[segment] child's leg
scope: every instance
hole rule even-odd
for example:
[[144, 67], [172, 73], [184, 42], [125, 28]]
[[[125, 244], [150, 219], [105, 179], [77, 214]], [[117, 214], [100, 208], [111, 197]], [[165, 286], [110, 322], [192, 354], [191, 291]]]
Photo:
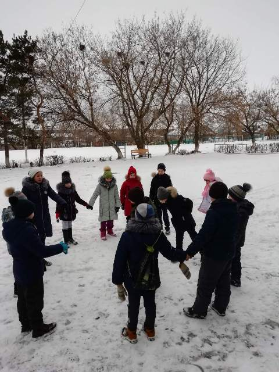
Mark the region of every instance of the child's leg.
[[236, 247], [235, 257], [234, 257], [232, 261], [231, 276], [231, 280], [238, 281], [240, 282], [241, 278], [241, 268], [242, 270], [241, 263], [241, 247]]
[[165, 229], [168, 230], [169, 230], [170, 226], [169, 218], [168, 213], [168, 211], [165, 205], [161, 205], [163, 206], [162, 209], [164, 223], [165, 225]]
[[137, 331], [138, 318], [140, 303], [141, 294], [140, 291], [133, 290], [128, 292], [128, 298], [129, 302], [128, 307], [128, 326], [129, 330], [133, 331]]
[[68, 221], [68, 228], [69, 242], [75, 244], [73, 245], [77, 245], [78, 243], [78, 242], [74, 240], [72, 233], [72, 221]]
[[230, 278], [231, 266], [231, 261], [229, 261], [225, 267], [220, 277], [216, 286], [215, 293], [214, 307], [221, 313], [225, 313], [226, 310], [230, 300], [231, 291], [230, 288], [230, 284], [231, 276]]
[[155, 290], [150, 290], [152, 291], [144, 291], [143, 295], [145, 311], [146, 313], [146, 317], [144, 325], [144, 328], [146, 328], [150, 330], [153, 330], [155, 326], [156, 311], [155, 294]]
[[24, 293], [26, 304], [29, 322], [33, 330], [39, 329], [42, 326], [43, 322], [43, 317], [42, 312], [44, 305], [43, 298], [44, 300], [44, 287], [43, 278], [41, 278], [30, 286], [26, 287], [25, 288]]
[[62, 221], [62, 230], [64, 241], [65, 243], [69, 243], [69, 236], [68, 225], [68, 221]]
[[109, 220], [108, 222], [107, 220], [107, 231], [110, 236], [115, 236], [117, 235], [113, 232], [114, 222], [113, 220]]
[[18, 284], [16, 284], [18, 297], [17, 303], [17, 307], [19, 318], [19, 320], [23, 328], [27, 329], [32, 327], [31, 326], [29, 320], [27, 309], [27, 306], [25, 296], [25, 287], [21, 286]]
[[176, 248], [179, 249], [183, 249], [183, 244], [184, 234], [184, 230], [179, 228], [177, 228], [175, 227], [176, 233]]
[[101, 239], [106, 240], [106, 221], [102, 221], [100, 225]]

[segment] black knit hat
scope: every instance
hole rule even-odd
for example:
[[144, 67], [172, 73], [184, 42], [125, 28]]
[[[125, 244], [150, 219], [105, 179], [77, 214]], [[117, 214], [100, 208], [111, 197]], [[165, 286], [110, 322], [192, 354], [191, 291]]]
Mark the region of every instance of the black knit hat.
[[251, 184], [245, 183], [241, 186], [242, 185], [236, 185], [231, 187], [228, 191], [229, 194], [234, 200], [239, 201], [245, 199], [246, 195], [246, 193], [250, 191], [252, 188]]
[[15, 196], [11, 196], [9, 199], [10, 205], [11, 203], [13, 214], [14, 212], [15, 217], [20, 218], [26, 218], [30, 216], [35, 210], [35, 206], [31, 201], [22, 199], [19, 199]]
[[64, 171], [62, 174], [62, 182], [64, 185], [68, 183], [72, 183], [72, 182], [69, 171]]
[[157, 167], [158, 171], [160, 169], [166, 171], [166, 167], [164, 163], [159, 163]]
[[144, 195], [144, 194], [143, 190], [139, 187], [135, 187], [135, 188], [130, 189], [128, 193], [128, 199], [130, 200], [137, 205], [143, 203]]
[[226, 185], [222, 182], [216, 182], [210, 187], [209, 192], [209, 196], [213, 198], [214, 199], [223, 199], [227, 198], [228, 193], [228, 189]]

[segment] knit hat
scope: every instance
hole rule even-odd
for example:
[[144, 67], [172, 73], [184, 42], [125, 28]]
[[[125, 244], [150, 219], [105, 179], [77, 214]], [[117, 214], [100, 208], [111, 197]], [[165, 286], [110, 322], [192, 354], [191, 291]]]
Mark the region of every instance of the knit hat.
[[143, 190], [139, 187], [135, 187], [135, 188], [130, 189], [128, 193], [128, 199], [135, 203], [137, 205], [141, 204], [142, 203], [144, 198], [144, 194]]
[[69, 183], [73, 183], [72, 182], [70, 175], [70, 172], [68, 171], [64, 171], [62, 174], [62, 184], [64, 184], [64, 185]]
[[30, 169], [28, 173], [29, 177], [33, 179], [35, 175], [39, 172], [42, 172], [40, 168], [33, 168], [31, 169]]
[[160, 186], [157, 191], [157, 196], [158, 200], [161, 200], [168, 199], [169, 195], [169, 191], [165, 188], [161, 186]]
[[204, 173], [204, 177], [203, 177], [205, 181], [211, 181], [211, 182], [215, 180], [215, 174], [211, 169], [207, 169], [205, 175]]
[[209, 196], [215, 199], [223, 199], [227, 198], [228, 190], [227, 186], [222, 182], [216, 182], [210, 187], [209, 192]]
[[106, 179], [112, 179], [113, 177], [111, 170], [112, 169], [108, 166], [106, 166], [104, 167], [104, 171], [103, 178]]
[[137, 206], [135, 214], [135, 219], [138, 220], [145, 220], [149, 219], [155, 215], [154, 209], [153, 208], [150, 204], [144, 203], [142, 203]]
[[27, 199], [27, 198], [22, 191], [14, 191], [16, 190], [12, 187], [8, 187], [10, 188], [5, 189], [4, 193], [6, 197], [9, 197], [14, 196], [18, 198], [19, 199]]
[[157, 167], [158, 171], [160, 169], [166, 171], [166, 167], [164, 163], [159, 163]]
[[26, 218], [32, 214], [35, 210], [35, 205], [30, 201], [26, 199], [27, 200], [21, 200], [14, 196], [11, 196], [9, 199], [10, 205], [11, 203], [13, 214], [14, 212], [15, 217], [20, 218]]
[[245, 199], [246, 193], [250, 191], [252, 188], [251, 184], [245, 183], [241, 186], [242, 185], [236, 185], [230, 188], [229, 188], [228, 192], [231, 197], [237, 201], [241, 201], [241, 200]]
[[131, 165], [128, 171], [128, 175], [129, 177], [132, 173], [137, 174], [137, 173], [136, 169], [132, 166]]

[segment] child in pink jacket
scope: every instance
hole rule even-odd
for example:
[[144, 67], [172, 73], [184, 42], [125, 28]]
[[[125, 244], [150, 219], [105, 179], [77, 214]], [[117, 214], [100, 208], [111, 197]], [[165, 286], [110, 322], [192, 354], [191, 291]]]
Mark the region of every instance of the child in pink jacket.
[[203, 198], [201, 203], [198, 209], [201, 212], [206, 214], [211, 204], [211, 199], [209, 195], [209, 192], [210, 188], [214, 182], [218, 181], [222, 181], [221, 180], [220, 178], [215, 176], [215, 174], [211, 169], [207, 169], [206, 172], [203, 177], [206, 184], [202, 193]]

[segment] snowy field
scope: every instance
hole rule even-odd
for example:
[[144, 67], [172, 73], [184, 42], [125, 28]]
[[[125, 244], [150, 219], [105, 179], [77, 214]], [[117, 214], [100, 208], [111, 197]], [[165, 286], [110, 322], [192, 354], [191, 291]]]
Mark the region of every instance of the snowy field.
[[[92, 212], [81, 206], [73, 228], [75, 238], [79, 241], [79, 245], [71, 248], [68, 255], [61, 255], [51, 258], [53, 264], [45, 274], [45, 301], [44, 316], [46, 322], [56, 321], [58, 325], [56, 332], [42, 339], [33, 340], [30, 334], [21, 336], [13, 290], [12, 260], [7, 252], [5, 243], [0, 238], [0, 286], [1, 290], [0, 327], [0, 370], [4, 372], [141, 372], [157, 371], [164, 372], [279, 372], [279, 323], [278, 314], [279, 292], [278, 214], [279, 196], [279, 154], [263, 155], [228, 155], [212, 153], [213, 145], [203, 145], [201, 154], [186, 156], [164, 156], [167, 148], [163, 146], [149, 147], [154, 158], [121, 161], [69, 164], [57, 167], [42, 167], [44, 174], [54, 189], [61, 178], [61, 171], [69, 169], [81, 197], [88, 201], [92, 194], [105, 164], [110, 164], [120, 187], [129, 166], [134, 165], [142, 178], [145, 194], [149, 193], [151, 174], [159, 162], [164, 162], [175, 186], [180, 193], [194, 200], [194, 215], [199, 229], [205, 216], [197, 211], [204, 183], [202, 177], [207, 167], [212, 169], [230, 186], [248, 181], [255, 189], [247, 196], [255, 205], [255, 212], [248, 225], [246, 245], [242, 252], [243, 275], [241, 288], [232, 288], [231, 302], [224, 319], [210, 310], [205, 320], [188, 319], [182, 312], [183, 307], [192, 305], [195, 297], [199, 266], [199, 256], [188, 262], [193, 276], [188, 282], [181, 273], [177, 264], [173, 264], [160, 257], [161, 286], [156, 293], [157, 310], [156, 327], [157, 339], [153, 342], [148, 342], [140, 330], [144, 320], [144, 308], [140, 309], [139, 342], [134, 346], [120, 339], [120, 332], [127, 320], [127, 303], [120, 303], [117, 298], [116, 287], [110, 282], [114, 256], [119, 237], [125, 228], [125, 220], [122, 211], [116, 225], [117, 238], [110, 238], [104, 242], [99, 239], [98, 204]], [[22, 178], [27, 175], [28, 169], [0, 170], [0, 209], [8, 204], [1, 190], [9, 186], [20, 189]], [[102, 148], [92, 155], [94, 149], [51, 149], [46, 152], [76, 156], [98, 157], [115, 154], [112, 150]], [[46, 242], [52, 243], [61, 241], [61, 224], [55, 222], [55, 204], [50, 200], [50, 207], [55, 235]], [[12, 152], [11, 160], [22, 159], [22, 152]], [[30, 160], [38, 156], [38, 151], [29, 151]], [[185, 235], [184, 249], [190, 242], [189, 237]], [[175, 235], [173, 228], [169, 239], [174, 243]], [[0, 162], [3, 162], [3, 153], [0, 153]]]

